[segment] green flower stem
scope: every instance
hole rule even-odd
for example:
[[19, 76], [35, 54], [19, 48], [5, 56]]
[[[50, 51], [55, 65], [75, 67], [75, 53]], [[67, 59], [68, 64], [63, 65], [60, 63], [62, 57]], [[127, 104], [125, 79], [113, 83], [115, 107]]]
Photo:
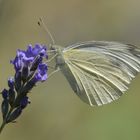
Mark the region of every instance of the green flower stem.
[[0, 135], [3, 129], [6, 124], [6, 122], [4, 120], [0, 128]]
[[9, 118], [9, 116], [10, 116], [12, 111], [13, 111], [14, 108], [12, 108], [9, 110], [9, 114], [8, 112], [7, 116], [3, 121], [2, 125], [0, 127], [0, 134], [1, 134], [3, 129], [7, 123], [7, 118]]

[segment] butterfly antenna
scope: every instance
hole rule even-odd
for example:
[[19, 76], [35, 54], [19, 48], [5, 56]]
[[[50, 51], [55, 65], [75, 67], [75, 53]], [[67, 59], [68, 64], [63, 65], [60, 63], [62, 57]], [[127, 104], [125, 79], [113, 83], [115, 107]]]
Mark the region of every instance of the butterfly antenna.
[[53, 35], [52, 35], [47, 26], [45, 22], [44, 24], [43, 18], [39, 18], [38, 25], [41, 26], [42, 24], [43, 29], [47, 32], [52, 42], [52, 45], [56, 44], [55, 43]]

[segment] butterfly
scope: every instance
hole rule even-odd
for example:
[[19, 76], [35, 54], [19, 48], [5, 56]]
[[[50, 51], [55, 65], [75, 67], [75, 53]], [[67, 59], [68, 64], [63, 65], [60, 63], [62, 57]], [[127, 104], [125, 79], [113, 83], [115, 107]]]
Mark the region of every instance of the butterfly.
[[40, 18], [39, 26], [41, 22], [48, 33], [52, 41], [51, 49], [50, 52], [53, 52], [53, 56], [50, 61], [55, 58], [56, 66], [56, 70], [49, 75], [51, 75], [60, 70], [61, 70], [64, 75], [69, 83], [74, 92], [79, 96], [81, 100], [90, 105], [93, 106], [97, 105], [98, 106], [102, 105], [107, 104], [119, 98], [128, 88], [132, 80], [140, 70], [140, 48], [133, 45], [116, 42], [102, 41], [87, 41], [71, 45], [64, 48], [55, 44], [54, 40], [51, 34], [48, 29]]
[[60, 69], [65, 76], [74, 92], [79, 96], [81, 100], [92, 106], [96, 105], [98, 106], [109, 103], [119, 98], [127, 89], [132, 80], [140, 70], [140, 49], [137, 47], [132, 45], [115, 42], [99, 41], [86, 41], [88, 42], [77, 43], [69, 46], [65, 48], [59, 47], [61, 46], [54, 45], [50, 48], [54, 51], [56, 66], [59, 71]]

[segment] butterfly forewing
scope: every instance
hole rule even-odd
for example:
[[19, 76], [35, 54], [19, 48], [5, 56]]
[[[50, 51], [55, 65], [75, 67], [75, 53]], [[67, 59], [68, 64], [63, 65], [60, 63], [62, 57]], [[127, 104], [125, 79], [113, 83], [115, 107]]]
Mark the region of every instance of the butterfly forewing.
[[109, 103], [117, 99], [128, 89], [128, 85], [129, 85], [131, 81], [140, 70], [140, 49], [134, 46], [119, 43], [115, 42], [93, 41], [89, 41], [91, 42], [85, 42], [72, 45], [68, 47], [63, 50], [62, 55], [65, 61], [65, 66], [61, 67], [62, 71], [68, 80], [72, 88], [77, 95], [85, 102], [91, 105], [91, 106], [96, 105], [101, 105]]

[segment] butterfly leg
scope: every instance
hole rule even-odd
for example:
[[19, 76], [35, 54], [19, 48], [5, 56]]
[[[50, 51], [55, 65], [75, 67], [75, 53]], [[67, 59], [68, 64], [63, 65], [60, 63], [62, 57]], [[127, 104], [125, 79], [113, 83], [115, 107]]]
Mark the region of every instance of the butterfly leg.
[[51, 62], [57, 55], [56, 53], [54, 56], [53, 56], [47, 61], [45, 62], [47, 63]]
[[58, 66], [57, 69], [52, 72], [48, 75], [48, 79], [49, 78], [54, 74], [59, 71], [60, 71], [60, 68]]

